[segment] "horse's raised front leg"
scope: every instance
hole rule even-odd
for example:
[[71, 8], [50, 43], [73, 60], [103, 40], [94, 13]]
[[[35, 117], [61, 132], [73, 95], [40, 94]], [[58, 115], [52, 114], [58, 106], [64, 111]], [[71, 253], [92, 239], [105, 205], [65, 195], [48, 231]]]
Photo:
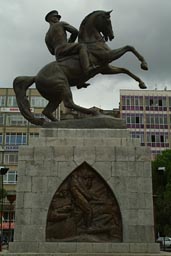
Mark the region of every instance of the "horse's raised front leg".
[[123, 73], [126, 74], [138, 82], [139, 82], [139, 86], [141, 89], [145, 89], [147, 88], [145, 84], [139, 77], [135, 75], [127, 69], [119, 67], [111, 66], [113, 65], [109, 65], [105, 67], [101, 72], [103, 74], [119, 74]]
[[109, 59], [112, 61], [117, 59], [124, 55], [127, 52], [131, 52], [140, 60], [141, 64], [141, 68], [144, 70], [148, 70], [148, 66], [147, 63], [142, 55], [132, 46], [127, 45], [127, 46], [122, 47], [122, 48], [111, 50], [109, 53]]

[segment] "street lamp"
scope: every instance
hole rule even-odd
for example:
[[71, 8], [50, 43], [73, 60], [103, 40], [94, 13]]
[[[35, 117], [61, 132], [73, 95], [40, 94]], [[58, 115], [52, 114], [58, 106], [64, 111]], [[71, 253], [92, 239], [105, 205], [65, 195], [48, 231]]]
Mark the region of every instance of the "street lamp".
[[0, 247], [0, 251], [2, 251], [2, 247], [3, 233], [2, 221], [3, 215], [3, 196], [4, 198], [3, 189], [3, 175], [5, 175], [9, 169], [9, 168], [4, 167], [0, 167], [1, 182], [1, 221], [0, 219], [1, 227], [1, 232]]

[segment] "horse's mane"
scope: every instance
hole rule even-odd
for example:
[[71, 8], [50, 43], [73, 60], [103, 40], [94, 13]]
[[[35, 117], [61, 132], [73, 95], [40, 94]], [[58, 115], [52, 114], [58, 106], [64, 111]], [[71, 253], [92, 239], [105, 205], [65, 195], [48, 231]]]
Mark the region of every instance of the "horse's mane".
[[96, 11], [94, 11], [86, 16], [83, 20], [80, 25], [79, 31], [81, 31], [85, 25], [86, 25], [87, 21], [91, 15], [93, 15], [97, 13], [103, 12], [105, 11], [98, 10]]

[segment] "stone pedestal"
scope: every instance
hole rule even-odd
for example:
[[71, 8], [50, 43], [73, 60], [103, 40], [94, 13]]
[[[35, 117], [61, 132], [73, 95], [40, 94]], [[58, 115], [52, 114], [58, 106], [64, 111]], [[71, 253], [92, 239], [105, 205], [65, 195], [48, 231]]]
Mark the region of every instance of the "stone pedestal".
[[[129, 131], [116, 129], [61, 129], [45, 128], [41, 130], [40, 138], [35, 138], [29, 146], [21, 146], [19, 152], [18, 180], [17, 185], [16, 210], [16, 222], [14, 242], [10, 244], [10, 253], [33, 253], [51, 255], [59, 255], [62, 253], [78, 254], [85, 253], [103, 253], [107, 255], [109, 253], [115, 253], [120, 256], [123, 253], [131, 253], [131, 255], [138, 253], [152, 253], [159, 254], [159, 245], [154, 242], [154, 229], [153, 210], [152, 189], [150, 152], [148, 148], [139, 146], [139, 141], [130, 138]], [[116, 198], [120, 211], [122, 223], [122, 241], [89, 242], [89, 241], [47, 241], [46, 232], [48, 214], [53, 197], [58, 189], [72, 172], [84, 163], [95, 170], [99, 176], [104, 180]]]

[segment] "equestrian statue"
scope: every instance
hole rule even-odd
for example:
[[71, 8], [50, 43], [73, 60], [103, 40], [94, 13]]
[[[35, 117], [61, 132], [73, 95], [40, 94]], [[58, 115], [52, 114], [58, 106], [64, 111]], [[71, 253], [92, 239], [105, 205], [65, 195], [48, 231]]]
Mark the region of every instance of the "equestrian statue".
[[[70, 87], [76, 86], [78, 89], [85, 88], [89, 85], [86, 81], [98, 74], [118, 74], [122, 73], [126, 74], [138, 82], [141, 89], [145, 89], [147, 87], [140, 78], [125, 68], [113, 66], [110, 63], [118, 59], [126, 53], [131, 52], [137, 57], [141, 64], [141, 68], [144, 70], [149, 70], [146, 62], [142, 55], [132, 46], [128, 45], [118, 49], [111, 50], [106, 42], [113, 39], [114, 35], [110, 18], [111, 11], [103, 11], [101, 10], [95, 11], [87, 15], [83, 20], [80, 26], [79, 31], [74, 27], [66, 22], [60, 21], [61, 17], [55, 9], [46, 15], [45, 19], [49, 24], [49, 29], [46, 34], [45, 39], [47, 47], [51, 54], [55, 56], [56, 60], [46, 65], [34, 76], [19, 76], [14, 79], [13, 86], [15, 93], [18, 106], [22, 115], [30, 122], [36, 125], [44, 126], [45, 118], [36, 118], [31, 111], [29, 102], [26, 93], [28, 88], [35, 83], [36, 88], [39, 92], [41, 96], [45, 98], [49, 102], [42, 112], [50, 121], [58, 121], [53, 115], [53, 112], [58, 108], [59, 104], [63, 101], [65, 107], [87, 114], [94, 116], [100, 115], [98, 111], [92, 108], [86, 108], [76, 105], [73, 100], [71, 89]], [[68, 40], [67, 38], [67, 32], [71, 34]], [[78, 36], [78, 42], [75, 41]]]

